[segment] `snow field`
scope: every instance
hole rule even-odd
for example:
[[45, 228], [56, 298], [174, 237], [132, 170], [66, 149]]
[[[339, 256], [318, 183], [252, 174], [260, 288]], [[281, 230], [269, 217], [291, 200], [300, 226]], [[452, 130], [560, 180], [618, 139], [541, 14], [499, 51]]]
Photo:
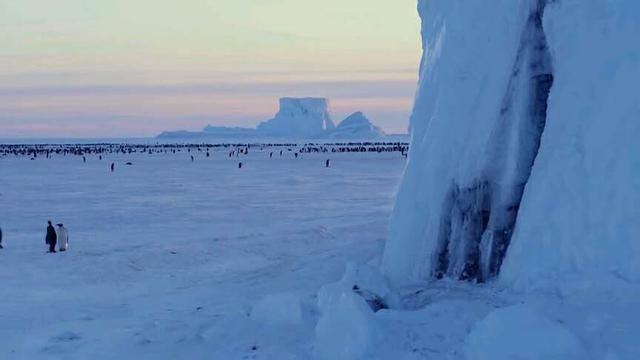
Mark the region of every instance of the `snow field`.
[[[0, 216], [5, 248], [0, 253], [0, 265], [3, 285], [0, 289], [0, 359], [15, 359], [307, 359], [311, 357], [316, 319], [316, 292], [323, 285], [339, 279], [349, 261], [365, 262], [381, 252], [396, 185], [405, 161], [399, 154], [301, 154], [297, 159], [288, 151], [269, 160], [269, 152], [256, 150], [241, 158], [243, 169], [237, 169], [238, 158], [228, 158], [226, 151], [212, 153], [210, 159], [199, 153], [192, 164], [188, 153], [111, 155], [101, 161], [91, 155], [84, 165], [81, 157], [23, 158], [7, 157], [0, 159]], [[71, 251], [61, 254], [45, 254], [44, 231], [48, 219], [65, 224], [70, 233]], [[116, 162], [115, 173], [109, 172], [109, 163]], [[325, 168], [326, 156], [332, 159], [331, 168]]]

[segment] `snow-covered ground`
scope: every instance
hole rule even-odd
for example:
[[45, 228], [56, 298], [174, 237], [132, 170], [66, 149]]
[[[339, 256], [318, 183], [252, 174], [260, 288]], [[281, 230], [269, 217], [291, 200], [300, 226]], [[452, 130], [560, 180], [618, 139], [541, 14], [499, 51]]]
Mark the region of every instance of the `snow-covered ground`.
[[[201, 151], [191, 163], [189, 154], [147, 154], [88, 156], [86, 165], [79, 156], [44, 158], [0, 157], [0, 216], [5, 248], [0, 251], [0, 359], [391, 359], [454, 359], [458, 360], [555, 359], [632, 360], [640, 358], [640, 348], [634, 336], [640, 325], [640, 287], [622, 278], [601, 285], [588, 278], [576, 279], [570, 287], [517, 290], [496, 282], [480, 285], [450, 280], [418, 283], [395, 289], [388, 286], [379, 271], [387, 225], [404, 160], [398, 153], [301, 154], [297, 159], [286, 149], [283, 156], [252, 148], [248, 156], [228, 158], [227, 150], [212, 153], [210, 159]], [[66, 224], [70, 231], [71, 249], [68, 253], [45, 254], [44, 229], [48, 219]], [[373, 313], [361, 295], [382, 296], [391, 308]], [[109, 172], [110, 162], [116, 162], [116, 172]], [[331, 168], [324, 167], [326, 158], [331, 158]]]
[[[208, 159], [200, 152], [192, 164], [188, 154], [109, 155], [101, 161], [91, 155], [84, 164], [81, 157], [71, 156], [30, 161], [28, 157], [0, 157], [0, 224], [4, 232], [4, 249], [0, 251], [0, 359], [305, 359], [311, 356], [317, 316], [315, 295], [322, 285], [340, 279], [348, 261], [365, 262], [381, 254], [396, 187], [405, 161], [399, 154], [301, 154], [297, 160], [290, 151], [269, 160], [269, 152], [251, 151], [238, 170], [238, 158], [229, 158], [226, 152], [216, 152]], [[66, 224], [70, 233], [70, 252], [45, 254], [44, 233], [47, 219]], [[116, 172], [109, 172], [109, 163], [116, 162]], [[331, 168], [324, 167], [326, 158], [332, 159]]]

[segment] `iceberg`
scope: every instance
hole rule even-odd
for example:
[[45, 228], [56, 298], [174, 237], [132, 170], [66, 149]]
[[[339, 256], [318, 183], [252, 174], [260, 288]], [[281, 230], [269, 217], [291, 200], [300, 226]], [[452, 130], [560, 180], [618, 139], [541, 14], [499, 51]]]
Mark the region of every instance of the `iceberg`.
[[157, 136], [157, 139], [168, 140], [189, 140], [198, 139], [221, 138], [240, 138], [257, 137], [255, 129], [238, 127], [229, 127], [213, 126], [209, 125], [199, 132], [193, 131], [186, 131], [182, 130], [176, 131], [167, 131], [163, 132]]
[[257, 130], [260, 135], [274, 137], [301, 138], [314, 138], [323, 136], [325, 132], [334, 129], [335, 126], [329, 113], [329, 101], [325, 98], [292, 98], [287, 97], [279, 99], [280, 107], [278, 112], [275, 117], [258, 125]]
[[385, 136], [385, 133], [378, 127], [371, 123], [371, 121], [361, 112], [355, 112], [346, 118], [341, 122], [338, 125], [335, 129], [327, 134], [327, 138], [338, 139], [377, 139]]

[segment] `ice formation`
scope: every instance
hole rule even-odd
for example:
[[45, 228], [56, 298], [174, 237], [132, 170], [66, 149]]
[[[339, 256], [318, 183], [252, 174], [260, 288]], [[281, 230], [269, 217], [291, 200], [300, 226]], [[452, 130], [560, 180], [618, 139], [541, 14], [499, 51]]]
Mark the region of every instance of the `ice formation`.
[[371, 123], [371, 121], [361, 112], [355, 112], [339, 123], [335, 130], [329, 132], [328, 137], [336, 139], [371, 139], [383, 137], [385, 134], [380, 128]]
[[238, 127], [231, 127], [213, 126], [209, 125], [199, 132], [193, 131], [186, 131], [182, 130], [174, 131], [167, 131], [163, 132], [156, 137], [159, 139], [165, 139], [170, 140], [177, 139], [182, 140], [186, 139], [227, 138], [238, 138], [255, 137], [256, 133], [255, 129]]
[[166, 131], [157, 136], [158, 139], [173, 140], [219, 138], [241, 138], [278, 137], [294, 139], [314, 139], [318, 138], [337, 139], [374, 139], [384, 137], [385, 133], [378, 127], [371, 123], [369, 119], [361, 112], [356, 112], [347, 117], [336, 127], [332, 121], [329, 112], [329, 101], [324, 98], [281, 98], [279, 111], [273, 119], [260, 123], [256, 129], [252, 128], [213, 126], [209, 125], [199, 132], [193, 131]]
[[634, 0], [599, 1], [564, 0], [550, 4], [545, 12], [544, 25], [553, 59], [555, 81], [550, 95], [547, 121], [539, 153], [524, 195], [516, 231], [506, 258], [501, 277], [504, 281], [525, 285], [532, 282], [551, 281], [558, 277], [587, 276], [599, 282], [604, 274], [628, 281], [640, 282], [640, 141], [640, 97], [636, 88], [640, 81], [640, 47], [636, 44], [640, 34], [640, 3]]
[[497, 0], [487, 7], [485, 3], [442, 0], [419, 0], [424, 50], [420, 73], [420, 83], [411, 122], [412, 143], [409, 161], [392, 218], [383, 261], [384, 273], [396, 283], [410, 283], [431, 278], [450, 277], [481, 282], [496, 277], [502, 271], [505, 281], [537, 280], [584, 271], [609, 272], [628, 279], [640, 280], [640, 266], [638, 262], [640, 226], [637, 220], [639, 196], [640, 147], [634, 139], [640, 132], [640, 121], [635, 119], [640, 109], [637, 93], [632, 88], [640, 81], [638, 67], [639, 52], [632, 42], [640, 35], [638, 17], [640, 5], [631, 0], [604, 3], [575, 0]]
[[299, 138], [312, 138], [324, 135], [327, 130], [332, 130], [335, 126], [329, 114], [329, 101], [325, 98], [280, 98], [280, 109], [274, 118], [258, 125], [257, 130], [262, 135], [278, 137]]

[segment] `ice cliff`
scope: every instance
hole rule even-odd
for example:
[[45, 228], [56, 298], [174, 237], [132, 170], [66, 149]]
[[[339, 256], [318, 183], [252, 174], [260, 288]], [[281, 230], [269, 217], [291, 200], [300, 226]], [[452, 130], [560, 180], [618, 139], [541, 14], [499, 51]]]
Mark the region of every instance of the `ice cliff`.
[[633, 281], [640, 281], [640, 206], [640, 142], [640, 99], [635, 87], [640, 81], [640, 49], [635, 43], [640, 35], [640, 4], [634, 0], [602, 1], [566, 0], [498, 0], [490, 2], [447, 0], [419, 0], [424, 52], [421, 64], [420, 83], [411, 120], [411, 148], [407, 168], [399, 192], [383, 260], [383, 271], [395, 284], [405, 284], [432, 278], [448, 277], [482, 282], [499, 276], [509, 283], [526, 284], [571, 277], [576, 274], [611, 275]]
[[325, 98], [281, 98], [279, 111], [274, 118], [259, 124], [257, 128], [258, 133], [265, 136], [296, 138], [311, 138], [322, 136], [326, 131], [331, 130], [335, 127], [333, 122], [329, 114], [329, 101]]

